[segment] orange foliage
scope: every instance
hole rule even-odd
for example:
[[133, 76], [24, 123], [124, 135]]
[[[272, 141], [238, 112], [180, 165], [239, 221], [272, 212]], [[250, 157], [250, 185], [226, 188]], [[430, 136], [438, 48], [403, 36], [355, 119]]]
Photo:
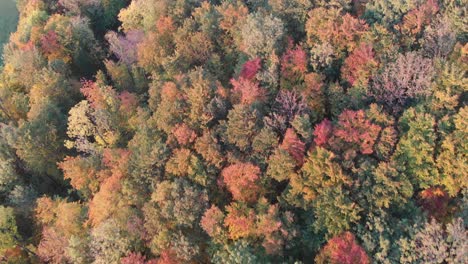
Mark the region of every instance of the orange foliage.
[[320, 44], [329, 43], [338, 51], [344, 51], [342, 50], [352, 51], [360, 40], [360, 38], [369, 28], [365, 21], [360, 19], [355, 18], [348, 13], [342, 15], [338, 9], [315, 8], [309, 12], [309, 19], [306, 24], [306, 28], [308, 35], [308, 42], [310, 45]]
[[405, 34], [415, 35], [421, 32], [425, 25], [429, 25], [439, 9], [439, 7], [436, 0], [429, 0], [417, 8], [410, 11], [404, 16], [402, 24], [395, 27]]
[[127, 172], [129, 159], [130, 159], [130, 154], [129, 150], [119, 149], [114, 150], [106, 149], [103, 154], [103, 163], [108, 169], [100, 171], [100, 174], [107, 176], [103, 181], [98, 192], [89, 203], [89, 220], [94, 227], [114, 214], [120, 209], [119, 204], [121, 185], [121, 181]]
[[248, 8], [244, 5], [233, 4], [229, 4], [228, 6], [224, 8], [223, 9], [221, 5], [218, 9], [222, 16], [222, 18], [220, 22], [220, 28], [228, 32], [233, 32], [235, 28], [235, 27], [239, 21], [245, 21], [246, 18], [248, 14]]
[[173, 130], [173, 134], [180, 145], [187, 145], [185, 144], [193, 143], [196, 138], [196, 132], [191, 129], [184, 123], [176, 125], [176, 126]]
[[260, 169], [256, 166], [250, 163], [237, 163], [229, 166], [223, 169], [222, 174], [223, 180], [235, 200], [243, 201], [248, 202], [255, 202], [258, 196], [261, 189], [259, 183], [259, 179]]
[[81, 190], [85, 188], [89, 188], [92, 193], [97, 191], [97, 184], [99, 179], [94, 166], [89, 162], [85, 159], [79, 156], [75, 157], [71, 157], [67, 156], [62, 162], [58, 163], [58, 167], [63, 171], [65, 179], [69, 179], [72, 186], [76, 189]]
[[255, 213], [252, 209], [244, 208], [240, 208], [234, 204], [235, 205], [230, 205], [226, 208], [227, 212], [227, 215], [224, 221], [224, 224], [227, 228], [228, 226], [230, 238], [235, 240], [241, 238], [251, 236], [255, 234], [255, 220], [256, 218]]

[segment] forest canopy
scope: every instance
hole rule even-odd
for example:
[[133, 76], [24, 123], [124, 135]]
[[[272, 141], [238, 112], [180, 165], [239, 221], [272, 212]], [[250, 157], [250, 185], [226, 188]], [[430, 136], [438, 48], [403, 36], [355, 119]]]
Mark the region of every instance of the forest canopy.
[[17, 0], [18, 22], [0, 1], [0, 32], [10, 32], [4, 21], [17, 30], [5, 38], [0, 76], [0, 263], [147, 264], [205, 263], [321, 263], [344, 264], [391, 263], [468, 263], [468, 75], [468, 31], [467, 0], [331, 0]]

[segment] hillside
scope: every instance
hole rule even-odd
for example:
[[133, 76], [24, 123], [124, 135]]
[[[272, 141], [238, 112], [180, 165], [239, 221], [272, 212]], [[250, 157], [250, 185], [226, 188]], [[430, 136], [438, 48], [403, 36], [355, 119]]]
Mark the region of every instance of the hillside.
[[[0, 263], [105, 264], [309, 264], [431, 263], [468, 264], [468, 43], [467, 0], [459, 0], [141, 0], [18, 0], [19, 19], [4, 54], [4, 67], [0, 67]], [[12, 3], [2, 2], [0, 19], [15, 25]], [[8, 27], [1, 23], [0, 32], [6, 36]]]

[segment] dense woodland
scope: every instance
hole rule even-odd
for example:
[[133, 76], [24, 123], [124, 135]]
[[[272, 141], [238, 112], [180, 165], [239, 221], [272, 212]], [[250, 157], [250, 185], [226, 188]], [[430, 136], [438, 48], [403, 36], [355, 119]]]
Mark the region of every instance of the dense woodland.
[[354, 264], [379, 263], [468, 263], [468, 105], [468, 31], [467, 0], [331, 0], [18, 0], [19, 22], [3, 52], [4, 63], [0, 75], [0, 263], [153, 264], [202, 263], [319, 263]]

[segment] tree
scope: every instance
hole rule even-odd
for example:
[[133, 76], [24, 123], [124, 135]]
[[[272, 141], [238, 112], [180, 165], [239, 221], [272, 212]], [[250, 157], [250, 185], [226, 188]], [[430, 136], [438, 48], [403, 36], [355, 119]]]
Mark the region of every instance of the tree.
[[429, 216], [439, 221], [443, 219], [447, 215], [449, 198], [448, 194], [441, 188], [437, 187], [433, 187], [424, 190], [420, 192], [419, 196], [420, 200], [419, 201], [424, 210], [428, 213]]
[[378, 102], [384, 103], [387, 108], [391, 109], [395, 112], [399, 112], [406, 103], [410, 100], [422, 96], [428, 95], [430, 92], [430, 85], [432, 82], [434, 71], [431, 60], [422, 57], [414, 52], [404, 54], [400, 54], [395, 62], [387, 64], [387, 67], [379, 74], [374, 77], [372, 81], [372, 88], [370, 91], [370, 95], [374, 96]]
[[299, 139], [297, 135], [292, 128], [290, 128], [286, 130], [283, 141], [280, 146], [280, 149], [283, 149], [287, 151], [296, 161], [299, 166], [301, 166], [303, 162], [304, 155], [305, 149], [305, 144]]
[[467, 134], [466, 118], [468, 114], [467, 107], [464, 107], [459, 110], [459, 113], [454, 116], [454, 120], [455, 130], [445, 138], [442, 142], [436, 162], [438, 170], [441, 174], [441, 184], [443, 184], [448, 193], [452, 197], [458, 194], [462, 189], [466, 187], [466, 183], [467, 173], [465, 169], [468, 166], [465, 158], [463, 158], [468, 148], [467, 144], [465, 142], [461, 142], [460, 139], [464, 138]]
[[275, 17], [270, 14], [265, 16], [260, 13], [253, 13], [248, 15], [245, 22], [240, 28], [241, 40], [237, 48], [247, 54], [251, 59], [260, 58], [264, 58], [271, 54], [279, 51], [284, 32], [284, 26], [281, 20]]
[[429, 114], [425, 113], [418, 109], [410, 108], [405, 111], [400, 119], [401, 132], [402, 134], [394, 155], [394, 160], [403, 166], [404, 172], [410, 175], [410, 180], [414, 185], [424, 189], [438, 184], [439, 174], [435, 163], [434, 156], [436, 135], [434, 129], [434, 118]]
[[444, 58], [448, 56], [452, 51], [456, 41], [456, 34], [453, 29], [453, 26], [448, 17], [444, 16], [443, 17], [439, 16], [432, 22], [430, 26], [426, 28], [424, 32], [423, 43], [425, 54], [429, 55], [429, 57], [440, 57]]
[[333, 161], [335, 157], [333, 153], [321, 147], [316, 147], [308, 152], [308, 153], [300, 174], [294, 175], [295, 177], [291, 178], [290, 184], [291, 188], [289, 191], [291, 194], [300, 195], [305, 202], [306, 206], [328, 189], [334, 187], [338, 187], [350, 184], [351, 182], [350, 178], [343, 172], [339, 164]]
[[[342, 52], [346, 51], [351, 52], [357, 45], [363, 34], [368, 30], [368, 26], [364, 20], [357, 19], [353, 17], [348, 13], [344, 13], [339, 8], [333, 7], [328, 8], [322, 7], [318, 7], [311, 10], [308, 15], [308, 19], [306, 23], [307, 43], [311, 48], [316, 48], [329, 46], [331, 54], [336, 58], [342, 57]], [[316, 53], [313, 49], [311, 53]]]
[[429, 24], [439, 9], [437, 1], [431, 0], [427, 0], [426, 2], [420, 5], [416, 8], [410, 11], [404, 15], [401, 25], [394, 26], [399, 30], [401, 34], [407, 36], [416, 36], [422, 31], [423, 27]]
[[283, 88], [289, 89], [293, 88], [304, 80], [306, 72], [307, 72], [308, 64], [307, 54], [301, 46], [293, 46], [292, 40], [290, 39], [288, 44], [288, 48], [282, 56], [281, 61], [281, 76], [282, 80], [281, 83]]
[[250, 108], [249, 106], [241, 105], [237, 105], [232, 109], [230, 110], [227, 116], [228, 120], [226, 124], [226, 138], [228, 142], [238, 147], [242, 150], [247, 150], [250, 146], [255, 135], [256, 135], [259, 128], [259, 112], [255, 109]]
[[165, 250], [173, 250], [177, 257], [183, 261], [189, 261], [197, 258], [201, 253], [198, 246], [203, 240], [202, 231], [198, 224], [204, 212], [208, 206], [208, 197], [206, 191], [190, 183], [184, 179], [176, 179], [172, 181], [162, 181], [157, 184], [149, 202], [145, 204], [143, 210], [145, 217], [145, 228], [148, 233], [151, 251], [158, 256]]
[[264, 99], [266, 93], [264, 89], [260, 87], [258, 82], [248, 80], [241, 77], [241, 78], [237, 80], [232, 78], [231, 83], [233, 87], [233, 92], [238, 94], [240, 98], [240, 103], [244, 104], [249, 105], [257, 101], [260, 101]]
[[346, 232], [334, 237], [328, 241], [319, 254], [314, 260], [318, 263], [345, 263], [349, 264], [354, 263], [359, 263], [363, 264], [370, 263], [369, 258], [363, 248], [356, 243], [354, 234], [347, 232]]
[[221, 174], [224, 182], [235, 200], [247, 202], [255, 202], [257, 199], [261, 191], [261, 187], [259, 183], [260, 179], [260, 169], [256, 166], [250, 163], [237, 163], [224, 168]]
[[273, 111], [264, 118], [264, 122], [269, 126], [279, 132], [284, 133], [285, 131], [291, 124], [297, 115], [298, 116], [304, 114], [307, 110], [307, 106], [305, 101], [303, 97], [296, 92], [292, 91], [282, 90], [277, 94], [273, 107]]
[[13, 208], [9, 207], [0, 206], [0, 254], [4, 254], [6, 250], [13, 247], [19, 243], [20, 235], [19, 235]]
[[94, 263], [98, 264], [111, 263], [118, 263], [122, 257], [127, 255], [131, 251], [134, 244], [131, 237], [122, 229], [118, 222], [112, 219], [100, 223], [96, 228], [92, 229], [90, 246], [91, 248], [91, 253], [94, 259]]
[[378, 65], [377, 61], [374, 58], [374, 52], [371, 44], [367, 44], [362, 43], [345, 59], [344, 64], [341, 70], [342, 77], [346, 80], [353, 86], [358, 86], [367, 87], [370, 78]]
[[372, 123], [367, 119], [364, 110], [356, 111], [346, 110], [338, 117], [338, 123], [333, 132], [333, 136], [330, 140], [333, 149], [345, 149], [358, 150], [363, 154], [373, 154], [373, 147], [381, 129], [379, 126]]
[[120, 61], [129, 66], [133, 64], [137, 61], [137, 49], [138, 45], [142, 40], [145, 34], [141, 31], [132, 30], [134, 31], [128, 31], [124, 36], [120, 36], [115, 32], [110, 32], [106, 34], [106, 39], [110, 45], [110, 51], [114, 53]]
[[[160, 68], [170, 61], [170, 56], [172, 56], [175, 50], [176, 44], [175, 46], [174, 32], [176, 29], [173, 19], [170, 17], [161, 17], [157, 22], [157, 30], [146, 34], [137, 47], [138, 65], [144, 68], [148, 72], [161, 69]], [[129, 7], [131, 9], [133, 2]], [[133, 30], [137, 30], [140, 28], [132, 29]]]

